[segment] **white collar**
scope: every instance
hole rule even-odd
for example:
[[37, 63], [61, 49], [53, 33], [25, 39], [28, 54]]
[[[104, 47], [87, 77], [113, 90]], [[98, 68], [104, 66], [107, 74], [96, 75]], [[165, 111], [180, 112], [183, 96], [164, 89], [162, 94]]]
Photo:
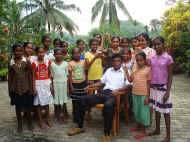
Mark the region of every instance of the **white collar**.
[[[15, 61], [13, 57], [10, 62], [10, 65], [14, 65], [15, 63]], [[26, 62], [27, 62], [27, 59], [23, 56], [21, 60], [21, 61]]]
[[116, 70], [115, 70], [112, 66], [111, 71], [119, 72], [123, 72], [123, 70], [121, 66], [120, 69]]

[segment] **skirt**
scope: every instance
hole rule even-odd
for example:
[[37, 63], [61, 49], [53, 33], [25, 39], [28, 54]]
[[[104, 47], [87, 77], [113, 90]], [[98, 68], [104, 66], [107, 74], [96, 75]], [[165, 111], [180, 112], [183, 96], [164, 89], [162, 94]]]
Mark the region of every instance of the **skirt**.
[[37, 94], [34, 99], [34, 106], [39, 106], [37, 105], [44, 106], [54, 103], [53, 102], [53, 97], [51, 93], [50, 87], [51, 81], [52, 80], [49, 79], [45, 80], [36, 80], [36, 88]]
[[67, 82], [54, 82], [54, 92], [55, 90], [54, 103], [56, 105], [63, 105], [63, 104], [68, 102], [67, 86]]
[[150, 94], [150, 105], [154, 110], [159, 112], [162, 113], [171, 113], [172, 111], [172, 105], [171, 94], [169, 97], [166, 103], [163, 103], [163, 98], [165, 94], [167, 89], [166, 85], [151, 84], [153, 85], [151, 85]]
[[11, 94], [10, 92], [11, 105], [15, 105], [16, 107], [25, 108], [31, 108], [33, 106], [33, 102], [34, 98], [32, 94], [28, 92], [22, 94], [18, 94], [14, 92], [12, 92]]
[[150, 109], [149, 105], [145, 105], [144, 102], [146, 98], [146, 96], [138, 95], [133, 94], [132, 98], [133, 104], [133, 110], [136, 122], [137, 122], [145, 126], [149, 126], [150, 124]]

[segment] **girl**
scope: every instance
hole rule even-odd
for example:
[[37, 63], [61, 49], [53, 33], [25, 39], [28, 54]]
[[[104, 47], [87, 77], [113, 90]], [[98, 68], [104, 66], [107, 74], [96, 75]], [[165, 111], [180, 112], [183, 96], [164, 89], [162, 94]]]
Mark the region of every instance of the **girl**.
[[107, 55], [106, 68], [108, 68], [112, 66], [112, 62], [111, 59], [114, 54], [118, 54], [123, 55], [123, 49], [119, 47], [120, 39], [120, 37], [118, 36], [113, 36], [111, 39], [111, 47], [107, 49]]
[[122, 37], [124, 38], [121, 38], [120, 45], [120, 47], [125, 48], [129, 48], [129, 44], [130, 40], [126, 37]]
[[[86, 64], [85, 60], [80, 60], [80, 49], [78, 48], [74, 48], [72, 51], [72, 59], [69, 63], [69, 76], [70, 94], [72, 94], [74, 96], [81, 96], [86, 95], [86, 93], [85, 89], [87, 85], [86, 78]], [[76, 122], [77, 122], [77, 114], [78, 110], [77, 110], [79, 105], [77, 100], [73, 100], [72, 102], [73, 106], [73, 121]]]
[[148, 101], [149, 103], [150, 85], [151, 74], [150, 67], [146, 66], [146, 56], [144, 52], [137, 53], [136, 58], [137, 67], [132, 73], [130, 77], [128, 72], [126, 72], [127, 74], [128, 80], [133, 82], [132, 92], [133, 96], [132, 95], [133, 105], [133, 110], [135, 118], [137, 125], [137, 127], [131, 129], [131, 131], [134, 131], [141, 130], [140, 133], [135, 136], [135, 138], [139, 140], [146, 136], [146, 133], [145, 128], [150, 125], [150, 111]]
[[97, 50], [98, 46], [98, 41], [95, 39], [90, 39], [89, 44], [89, 48], [90, 46], [91, 51], [86, 53], [85, 56], [85, 58], [87, 62], [88, 66], [88, 79], [91, 83], [95, 83], [95, 82], [99, 81], [102, 76], [103, 72], [103, 68], [102, 64], [101, 55], [102, 55], [100, 51], [99, 54]]
[[140, 52], [141, 50], [139, 46], [139, 43], [137, 35], [135, 38], [134, 36], [131, 40], [131, 45], [133, 49], [132, 56], [134, 60], [136, 55], [136, 54]]
[[54, 39], [53, 42], [54, 48], [60, 48], [61, 44], [61, 40], [58, 38]]
[[104, 45], [103, 41], [103, 38], [101, 34], [96, 34], [93, 36], [96, 40], [97, 38], [98, 44], [98, 49], [103, 49], [103, 43]]
[[42, 41], [43, 48], [44, 46], [45, 55], [44, 59], [47, 60], [54, 60], [54, 57], [53, 52], [50, 48], [52, 41], [49, 35], [43, 35], [42, 38], [41, 42]]
[[22, 132], [23, 130], [22, 120], [22, 116], [21, 112], [25, 111], [27, 115], [28, 126], [29, 130], [32, 130], [32, 124], [31, 111], [33, 104], [33, 94], [34, 94], [32, 70], [30, 62], [23, 56], [23, 49], [21, 45], [15, 44], [12, 48], [14, 56], [13, 59], [12, 58], [9, 65], [8, 80], [8, 84], [9, 94], [11, 101], [11, 105], [15, 105], [16, 114], [18, 126], [18, 132]]
[[[100, 48], [98, 52], [97, 49], [98, 51], [98, 40], [94, 38], [92, 40], [91, 38], [89, 42], [89, 46], [91, 50], [91, 51], [86, 53], [85, 56], [85, 58], [87, 62], [88, 68], [87, 66], [88, 70], [88, 82], [89, 86], [91, 84], [97, 83], [96, 82], [100, 81], [101, 78], [103, 73], [102, 57], [102, 53]], [[91, 118], [90, 114], [90, 110], [88, 111], [87, 120], [90, 120]], [[95, 92], [91, 92], [92, 94]]]
[[146, 55], [147, 59], [150, 60], [150, 58], [156, 54], [154, 49], [153, 49], [149, 47], [151, 41], [147, 33], [141, 33], [138, 37], [139, 45], [142, 50]]
[[161, 114], [164, 114], [165, 121], [166, 127], [166, 138], [162, 141], [165, 142], [170, 142], [170, 114], [172, 110], [172, 105], [170, 92], [172, 83], [172, 79], [173, 65], [174, 62], [172, 58], [168, 53], [164, 51], [164, 39], [161, 37], [156, 37], [153, 41], [153, 46], [156, 51], [156, 55], [155, 56], [151, 58], [150, 63], [152, 71], [151, 87], [150, 94], [150, 104], [155, 111], [156, 115], [155, 114], [156, 124], [156, 128], [154, 132], [149, 134], [150, 136], [155, 135], [159, 135], [160, 133], [160, 122]]
[[79, 48], [80, 52], [80, 60], [84, 60], [85, 59], [85, 55], [84, 57], [85, 53], [85, 47], [86, 45], [84, 41], [85, 40], [79, 39], [76, 41], [77, 48]]
[[60, 47], [62, 51], [63, 56], [63, 60], [69, 62], [70, 60], [70, 55], [68, 53], [68, 49], [69, 45], [67, 41], [62, 41], [61, 43], [61, 47]]
[[36, 61], [36, 56], [33, 56], [34, 48], [32, 43], [30, 42], [26, 42], [23, 44], [24, 50], [24, 54], [25, 58], [26, 58], [32, 63], [35, 59]]
[[[51, 84], [50, 75], [50, 64], [51, 64], [50, 60], [44, 59], [45, 53], [45, 52], [44, 48], [40, 47], [38, 47], [36, 48], [37, 60], [32, 63], [33, 72], [34, 76], [35, 83], [36, 95], [34, 99], [34, 106], [38, 107], [37, 108], [37, 112], [39, 123], [40, 128], [46, 128], [45, 122], [49, 128], [50, 127], [51, 127], [49, 110], [49, 103], [50, 105], [53, 101], [53, 98], [50, 89]], [[45, 119], [43, 123], [42, 116], [42, 110], [45, 110]]]
[[129, 72], [130, 74], [132, 72], [133, 64], [134, 66], [134, 61], [132, 59], [132, 53], [130, 49], [126, 48], [124, 48], [122, 58], [123, 56], [123, 60], [122, 67], [127, 69]]
[[54, 91], [54, 104], [55, 116], [58, 121], [61, 121], [61, 113], [62, 115], [61, 110], [63, 110], [62, 112], [65, 113], [68, 111], [64, 111], [66, 107], [66, 104], [68, 100], [67, 93], [68, 95], [68, 88], [67, 84], [68, 78], [68, 63], [64, 61], [63, 62], [63, 57], [62, 52], [60, 48], [55, 48], [54, 51], [55, 60], [51, 65], [51, 69], [52, 79]]

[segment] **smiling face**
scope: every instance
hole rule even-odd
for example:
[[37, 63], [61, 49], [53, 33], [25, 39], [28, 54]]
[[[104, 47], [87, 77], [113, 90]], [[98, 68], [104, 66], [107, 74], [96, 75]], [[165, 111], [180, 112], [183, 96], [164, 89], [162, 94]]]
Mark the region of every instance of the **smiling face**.
[[96, 52], [98, 47], [98, 42], [97, 41], [93, 41], [90, 46], [92, 52]]
[[138, 67], [143, 67], [145, 65], [146, 61], [146, 59], [142, 56], [138, 54], [136, 56], [136, 60]]
[[44, 48], [39, 48], [37, 52], [38, 59], [43, 60], [45, 55], [45, 51]]
[[163, 51], [164, 47], [164, 43], [162, 43], [159, 39], [155, 39], [153, 42], [153, 47], [155, 50], [157, 55], [161, 55]]
[[33, 45], [30, 43], [29, 43], [25, 46], [27, 47], [24, 47], [25, 54], [28, 56], [31, 56], [33, 53]]
[[122, 48], [128, 48], [129, 44], [129, 41], [128, 40], [124, 38], [124, 39], [121, 40], [120, 45]]
[[134, 49], [138, 47], [139, 47], [139, 43], [138, 39], [132, 39], [131, 44]]
[[139, 45], [142, 49], [146, 48], [148, 46], [148, 42], [142, 35], [138, 37]]
[[123, 55], [123, 60], [126, 61], [127, 61], [131, 60], [132, 56], [131, 51], [129, 49], [125, 49], [123, 54], [122, 57]]
[[48, 37], [46, 37], [43, 42], [43, 44], [45, 47], [49, 47], [51, 44], [51, 39]]
[[112, 65], [115, 70], [117, 70], [121, 68], [122, 60], [120, 57], [115, 57], [117, 58], [112, 59]]
[[119, 47], [120, 42], [119, 38], [115, 37], [116, 38], [112, 38], [111, 45], [112, 49], [113, 47], [114, 49]]
[[80, 60], [80, 49], [78, 48], [74, 48], [72, 52], [73, 60], [78, 61]]
[[15, 48], [13, 52], [14, 52], [15, 59], [16, 58], [21, 58], [23, 55], [23, 48], [20, 46], [19, 46]]
[[63, 55], [63, 54], [61, 50], [59, 50], [54, 53], [55, 59], [57, 62], [62, 61]]

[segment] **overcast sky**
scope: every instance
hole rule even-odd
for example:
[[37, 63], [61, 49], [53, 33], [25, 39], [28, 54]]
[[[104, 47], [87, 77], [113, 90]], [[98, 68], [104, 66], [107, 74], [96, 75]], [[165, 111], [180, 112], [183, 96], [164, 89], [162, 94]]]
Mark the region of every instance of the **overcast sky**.
[[[170, 7], [166, 5], [166, 0], [122, 0], [133, 18], [134, 19], [139, 21], [146, 25], [149, 25], [150, 21], [150, 20], [155, 18], [160, 19], [162, 16], [165, 10], [169, 8]], [[92, 28], [97, 27], [98, 27], [101, 13], [97, 20], [93, 23], [91, 23], [91, 10], [93, 6], [96, 2], [98, 0], [62, 0], [67, 4], [76, 4], [81, 10], [81, 14], [76, 12], [63, 11], [78, 25], [79, 29], [80, 30], [76, 33], [78, 34], [87, 34]], [[127, 20], [127, 18], [119, 9], [118, 13], [119, 19], [122, 20]], [[16, 0], [19, 1], [23, 1], [21, 0]]]
[[[160, 19], [162, 16], [164, 12], [168, 7], [165, 2], [167, 0], [122, 0], [126, 6], [130, 13], [133, 18], [149, 26], [150, 20], [155, 18]], [[93, 27], [97, 27], [98, 26], [99, 18], [92, 24], [91, 21], [91, 10], [92, 6], [96, 3], [97, 0], [64, 0], [66, 4], [67, 3], [69, 4], [73, 3], [77, 5], [81, 9], [82, 13], [80, 14], [76, 12], [66, 12], [73, 20], [79, 27], [78, 35], [79, 34], [87, 34]], [[118, 15], [120, 20], [127, 20], [127, 17], [123, 15], [124, 14], [120, 11], [119, 10]]]

